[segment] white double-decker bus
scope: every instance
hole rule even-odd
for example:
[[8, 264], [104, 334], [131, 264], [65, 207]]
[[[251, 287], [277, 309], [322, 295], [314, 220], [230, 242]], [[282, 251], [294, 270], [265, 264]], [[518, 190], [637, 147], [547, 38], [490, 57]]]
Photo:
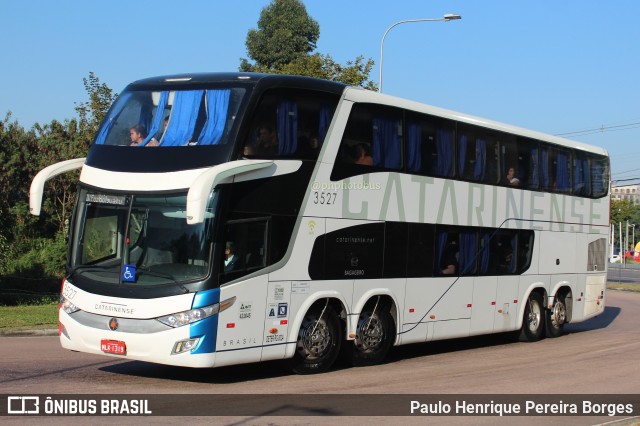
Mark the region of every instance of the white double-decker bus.
[[210, 367], [288, 358], [295, 372], [310, 373], [329, 370], [340, 353], [354, 366], [381, 363], [391, 346], [518, 330], [522, 339], [530, 341], [561, 335], [564, 324], [583, 321], [604, 311], [606, 277], [606, 253], [609, 224], [609, 158], [604, 149], [336, 83], [300, 77], [246, 74], [198, 74], [146, 79], [131, 84], [116, 98], [86, 157], [49, 166], [33, 179], [30, 202], [32, 214], [39, 214], [46, 179], [81, 167], [76, 206], [71, 222], [66, 276], [61, 289], [60, 342], [66, 349], [179, 366]]

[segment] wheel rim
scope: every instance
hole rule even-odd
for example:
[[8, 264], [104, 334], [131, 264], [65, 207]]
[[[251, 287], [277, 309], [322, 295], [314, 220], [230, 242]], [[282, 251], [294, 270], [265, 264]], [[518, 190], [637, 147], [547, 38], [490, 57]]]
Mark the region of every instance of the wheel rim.
[[327, 323], [321, 319], [307, 319], [303, 325], [300, 332], [300, 336], [298, 340], [298, 351], [305, 359], [314, 359], [319, 358], [326, 354], [329, 350], [331, 345], [331, 334]]
[[362, 352], [371, 352], [377, 350], [382, 344], [384, 340], [384, 329], [383, 324], [378, 315], [373, 315], [370, 313], [363, 313], [358, 324], [355, 342], [356, 347]]
[[530, 300], [529, 303], [528, 327], [532, 333], [536, 333], [540, 327], [541, 319], [541, 312], [540, 305], [535, 301]]
[[551, 317], [551, 321], [554, 328], [560, 328], [566, 321], [566, 307], [562, 301], [557, 300], [553, 308], [553, 314]]

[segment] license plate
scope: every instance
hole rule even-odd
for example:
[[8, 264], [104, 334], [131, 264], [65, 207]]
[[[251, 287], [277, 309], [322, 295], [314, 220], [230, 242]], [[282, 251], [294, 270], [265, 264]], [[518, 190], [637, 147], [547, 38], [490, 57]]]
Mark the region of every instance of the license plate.
[[101, 342], [101, 350], [106, 353], [121, 355], [126, 355], [126, 346], [125, 342], [121, 341], [103, 339]]

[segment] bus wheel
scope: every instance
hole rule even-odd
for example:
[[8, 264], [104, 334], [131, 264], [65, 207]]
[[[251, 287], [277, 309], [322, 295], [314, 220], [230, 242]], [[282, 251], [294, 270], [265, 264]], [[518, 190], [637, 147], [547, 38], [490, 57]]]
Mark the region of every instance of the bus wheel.
[[317, 305], [311, 308], [305, 315], [300, 328], [296, 345], [296, 351], [292, 360], [292, 369], [295, 373], [302, 374], [309, 374], [325, 372], [333, 365], [339, 353], [341, 341], [339, 318], [333, 309], [328, 305]]
[[520, 335], [520, 340], [523, 341], [533, 342], [542, 339], [544, 328], [544, 310], [542, 296], [538, 293], [532, 292], [529, 297], [526, 304], [524, 314], [522, 327]]
[[560, 294], [555, 297], [553, 308], [547, 311], [547, 315], [545, 324], [546, 336], [552, 338], [560, 336], [562, 332], [567, 319], [567, 310], [565, 300], [565, 295]]
[[345, 355], [347, 362], [353, 366], [365, 366], [378, 364], [383, 361], [395, 339], [395, 327], [393, 319], [387, 307], [381, 307], [374, 304], [368, 304], [363, 310], [359, 317], [356, 332], [356, 338], [352, 341], [346, 342]]

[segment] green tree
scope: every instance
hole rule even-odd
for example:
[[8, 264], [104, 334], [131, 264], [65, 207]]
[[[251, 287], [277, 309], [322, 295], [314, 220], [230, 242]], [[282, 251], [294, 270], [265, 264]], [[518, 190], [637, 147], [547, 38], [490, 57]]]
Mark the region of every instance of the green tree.
[[98, 77], [91, 71], [88, 78], [83, 78], [84, 87], [89, 97], [88, 101], [77, 103], [75, 109], [79, 116], [79, 130], [89, 141], [93, 140], [94, 136], [107, 113], [111, 105], [118, 95], [113, 93], [112, 89], [108, 87], [105, 83], [101, 83]]
[[262, 10], [258, 24], [258, 29], [253, 29], [248, 32], [246, 44], [249, 57], [255, 61], [252, 65], [247, 59], [241, 59], [240, 71], [300, 75], [340, 82], [376, 91], [377, 85], [368, 78], [375, 63], [372, 59], [365, 60], [363, 56], [358, 56], [354, 61], [347, 61], [345, 66], [338, 64], [331, 56], [313, 52], [320, 34], [319, 24], [307, 14], [306, 8], [300, 0], [274, 0]]
[[622, 238], [625, 239], [627, 231], [626, 229], [627, 223], [629, 226], [629, 247], [626, 249], [633, 249], [636, 243], [631, 241], [632, 235], [631, 227], [635, 224], [636, 230], [635, 234], [639, 236], [640, 230], [640, 206], [635, 205], [631, 200], [626, 199], [624, 200], [612, 200], [611, 205], [611, 223], [614, 228], [614, 244], [620, 248], [619, 236], [620, 232], [620, 225], [622, 228]]
[[57, 162], [86, 156], [89, 145], [109, 107], [116, 95], [91, 72], [88, 78], [83, 79], [90, 100], [80, 103], [76, 108], [80, 118], [60, 122], [55, 120], [43, 125], [37, 123], [28, 131], [11, 119], [9, 112], [0, 123], [0, 161], [3, 165], [3, 172], [0, 176], [0, 272], [4, 275], [35, 278], [59, 276], [64, 272], [65, 244], [68, 221], [74, 203], [78, 175], [77, 171], [57, 176], [46, 183], [41, 215], [36, 217], [29, 214], [29, 191], [32, 179], [42, 169]]
[[257, 66], [269, 69], [276, 69], [293, 61], [299, 56], [307, 54], [314, 50], [320, 33], [319, 24], [307, 14], [306, 7], [298, 0], [275, 0], [263, 9], [258, 20], [258, 29], [251, 29], [248, 33], [246, 40], [247, 51], [250, 57], [255, 60]]
[[611, 205], [611, 220], [612, 224], [617, 224], [621, 222], [625, 224], [628, 219], [631, 223], [635, 215], [637, 214], [638, 206], [635, 206], [631, 200], [612, 200]]

